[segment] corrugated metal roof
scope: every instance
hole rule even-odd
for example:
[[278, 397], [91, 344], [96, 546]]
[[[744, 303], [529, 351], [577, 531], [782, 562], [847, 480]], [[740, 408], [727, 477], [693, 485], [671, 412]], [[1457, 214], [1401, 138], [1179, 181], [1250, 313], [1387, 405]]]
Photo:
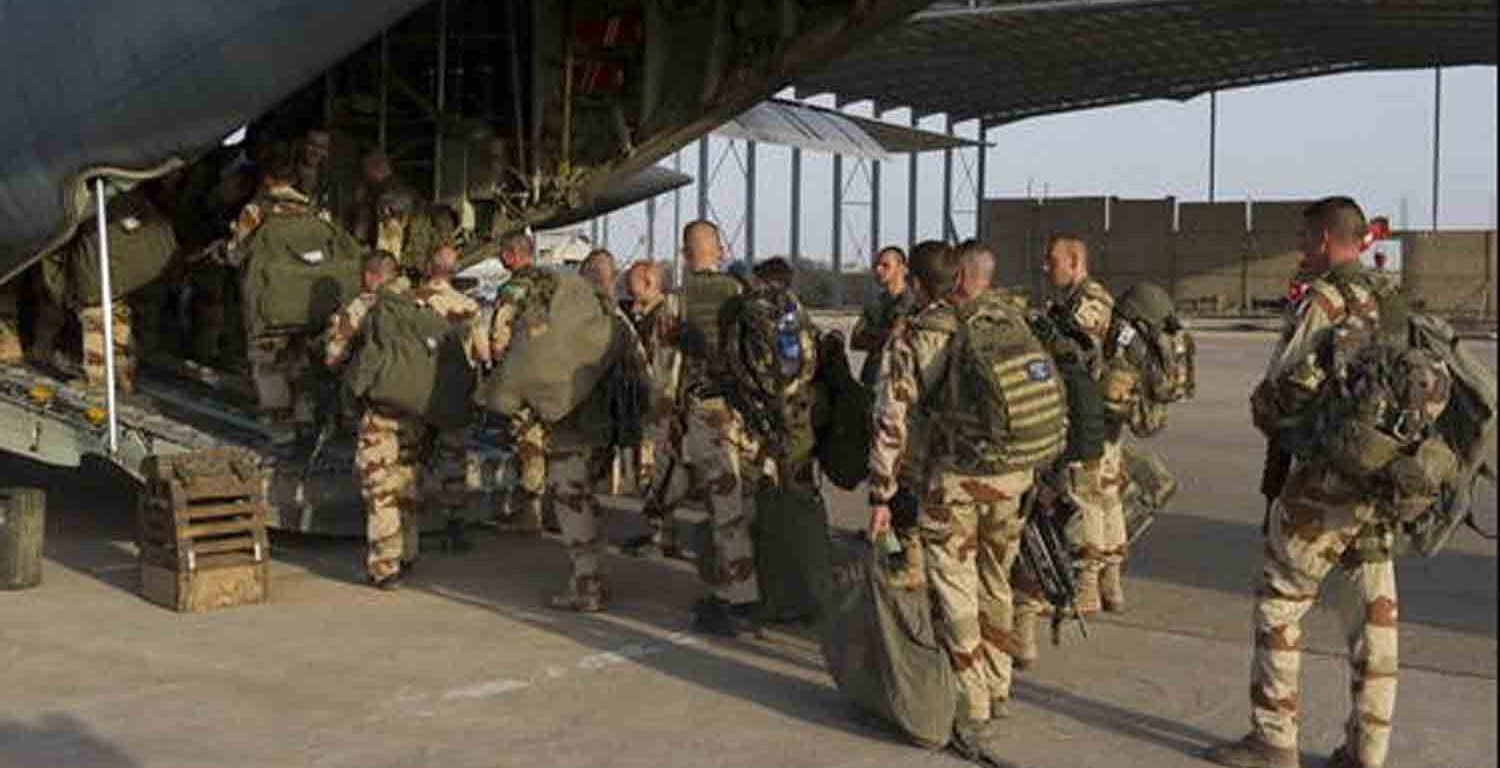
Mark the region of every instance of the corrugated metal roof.
[[886, 32], [856, 52], [796, 82], [797, 94], [836, 93], [844, 103], [872, 98], [881, 109], [912, 105], [920, 114], [948, 113], [956, 120], [979, 118], [993, 125], [1042, 114], [1155, 98], [1185, 99], [1217, 89], [1349, 71], [1497, 63], [1497, 2], [1491, 0], [1031, 0], [978, 3], [973, 9], [929, 10]]
[[830, 152], [879, 160], [890, 160], [898, 154], [971, 146], [976, 142], [954, 136], [903, 127], [819, 107], [780, 100], [771, 100], [758, 105], [716, 129], [716, 135], [793, 146], [809, 150]]

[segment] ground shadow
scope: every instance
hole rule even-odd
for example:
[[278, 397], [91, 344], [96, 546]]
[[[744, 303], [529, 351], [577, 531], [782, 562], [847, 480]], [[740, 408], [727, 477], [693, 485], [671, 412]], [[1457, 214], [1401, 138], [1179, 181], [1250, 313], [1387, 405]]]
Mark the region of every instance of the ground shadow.
[[[80, 466], [75, 468], [50, 466], [8, 454], [0, 454], [0, 474], [5, 485], [42, 488], [46, 494], [46, 521], [43, 547], [45, 559], [112, 586], [129, 591], [137, 591], [138, 579], [133, 541], [135, 537], [137, 484], [117, 467], [97, 457], [87, 455]], [[43, 585], [48, 578], [43, 564]]]
[[72, 768], [134, 768], [142, 765], [123, 751], [98, 736], [88, 724], [69, 714], [55, 713], [43, 715], [33, 723], [5, 720], [0, 720], [0, 766], [68, 766]]

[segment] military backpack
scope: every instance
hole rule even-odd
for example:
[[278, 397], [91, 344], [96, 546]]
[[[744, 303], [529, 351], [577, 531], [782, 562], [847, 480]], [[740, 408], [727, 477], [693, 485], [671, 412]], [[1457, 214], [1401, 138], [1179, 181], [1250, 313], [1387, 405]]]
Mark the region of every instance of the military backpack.
[[465, 331], [405, 294], [383, 291], [363, 323], [360, 341], [344, 374], [345, 385], [355, 398], [399, 411], [441, 429], [462, 428], [469, 420], [473, 376], [464, 349]]
[[360, 291], [363, 250], [357, 241], [339, 226], [316, 215], [302, 205], [278, 203], [266, 206], [265, 218], [243, 245], [246, 257], [242, 267], [241, 280], [245, 326], [251, 336], [291, 333], [322, 327], [329, 317]]
[[1116, 302], [1104, 352], [1104, 371], [1101, 381], [1101, 394], [1110, 413], [1139, 437], [1149, 437], [1166, 427], [1167, 406], [1194, 397], [1196, 382], [1195, 359], [1197, 349], [1193, 338], [1176, 316], [1174, 303], [1167, 292], [1155, 284], [1143, 282], [1130, 287]]
[[816, 330], [795, 294], [777, 286], [764, 286], [727, 302], [720, 346], [729, 372], [728, 396], [753, 431], [776, 446], [778, 458], [792, 465], [801, 465], [811, 459], [814, 439], [811, 420], [812, 380], [816, 365]]
[[[147, 199], [143, 190], [137, 188], [116, 196], [107, 203], [106, 230], [110, 254], [109, 264], [112, 299], [120, 299], [156, 280], [167, 271], [178, 249], [178, 243], [170, 220]], [[96, 306], [102, 302], [99, 262], [99, 240], [96, 221], [88, 221], [81, 225], [75, 237], [42, 262], [43, 283], [52, 297], [65, 306]]]
[[1065, 386], [1067, 406], [1068, 426], [1065, 450], [1059, 458], [1064, 462], [1086, 461], [1100, 458], [1111, 433], [1099, 382], [1092, 377], [1085, 351], [1076, 339], [1064, 332], [1052, 315], [1045, 313], [1030, 313], [1028, 319], [1032, 332], [1052, 357]]
[[967, 474], [995, 475], [1034, 469], [1052, 463], [1065, 449], [1068, 427], [1065, 386], [1053, 360], [1031, 330], [1025, 314], [1008, 295], [989, 291], [959, 309], [940, 404], [932, 423], [934, 455], [943, 457], [955, 471]]

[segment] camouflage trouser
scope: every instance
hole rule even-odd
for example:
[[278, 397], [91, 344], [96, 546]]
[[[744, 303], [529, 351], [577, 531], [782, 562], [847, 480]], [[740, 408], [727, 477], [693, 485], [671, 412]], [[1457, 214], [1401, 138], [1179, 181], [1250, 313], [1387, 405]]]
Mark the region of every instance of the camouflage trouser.
[[584, 596], [599, 595], [605, 583], [599, 567], [599, 557], [602, 547], [598, 529], [602, 511], [595, 495], [607, 478], [613, 454], [611, 449], [584, 449], [556, 451], [548, 455], [547, 493], [554, 500], [558, 521], [571, 564], [570, 593]]
[[423, 474], [424, 486], [424, 496], [433, 500], [435, 506], [443, 515], [444, 520], [461, 519], [467, 500], [468, 487], [467, 482], [467, 428], [434, 430], [430, 437], [432, 447], [426, 470]]
[[[106, 371], [103, 309], [99, 306], [79, 308], [78, 315], [82, 331], [82, 358], [85, 383], [89, 388], [101, 388], [105, 385]], [[112, 304], [113, 324], [114, 362], [117, 391], [128, 394], [133, 391], [135, 375], [135, 358], [132, 339], [131, 310], [124, 301], [117, 301]]]
[[1065, 533], [1074, 550], [1076, 570], [1097, 572], [1106, 566], [1123, 564], [1126, 556], [1126, 534], [1124, 510], [1121, 496], [1124, 485], [1121, 442], [1117, 439], [1105, 443], [1103, 455], [1098, 459], [1070, 463], [1063, 469], [1063, 494], [1076, 506], [1076, 512], [1067, 523]]
[[420, 519], [418, 505], [419, 462], [426, 429], [420, 421], [371, 407], [366, 410], [360, 421], [356, 447], [355, 462], [367, 515], [367, 571], [370, 577], [378, 579], [399, 571], [401, 560], [413, 560], [419, 552]]
[[247, 356], [256, 390], [260, 410], [263, 416], [274, 422], [289, 420], [301, 424], [311, 424], [315, 420], [314, 405], [302, 386], [308, 365], [305, 347], [301, 335], [263, 336], [249, 341]]
[[20, 363], [23, 358], [23, 352], [19, 330], [19, 313], [18, 280], [14, 280], [0, 286], [0, 364]]
[[227, 279], [224, 268], [215, 264], [204, 264], [195, 268], [189, 277], [192, 288], [191, 313], [191, 344], [194, 357], [201, 363], [210, 364], [218, 362], [223, 356], [223, 345], [227, 323]]
[[32, 342], [29, 352], [30, 359], [36, 362], [52, 365], [58, 346], [58, 341], [66, 324], [66, 314], [64, 308], [50, 295], [45, 291], [40, 291], [36, 317], [33, 325]]
[[1011, 658], [1005, 650], [1013, 624], [1013, 609], [1009, 573], [1018, 553], [1023, 521], [1019, 516], [1020, 500], [1033, 481], [1030, 471], [991, 477], [982, 477], [940, 473], [929, 480], [918, 522], [929, 582], [942, 619], [942, 637], [960, 685], [962, 714], [977, 721], [989, 720], [993, 702], [1009, 700], [1011, 684]]
[[527, 420], [516, 425], [513, 435], [518, 488], [533, 497], [541, 497], [547, 487], [548, 465], [548, 434], [544, 424], [535, 420]]
[[682, 446], [683, 460], [690, 466], [694, 485], [704, 490], [712, 520], [714, 544], [719, 571], [712, 586], [715, 595], [728, 603], [738, 605], [756, 602], [759, 598], [751, 530], [755, 514], [754, 494], [767, 473], [767, 464], [758, 440], [746, 429], [742, 417], [721, 398], [693, 400], [687, 410]]
[[1251, 676], [1251, 708], [1254, 731], [1264, 742], [1282, 748], [1297, 748], [1302, 619], [1313, 605], [1323, 580], [1337, 564], [1346, 580], [1344, 595], [1353, 594], [1343, 610], [1351, 671], [1352, 710], [1346, 723], [1346, 745], [1365, 767], [1378, 768], [1386, 759], [1395, 703], [1398, 663], [1396, 575], [1393, 561], [1357, 563], [1350, 559], [1350, 549], [1360, 529], [1373, 518], [1374, 510], [1357, 489], [1333, 473], [1313, 467], [1302, 466], [1295, 469], [1273, 511], [1254, 608], [1254, 657]]

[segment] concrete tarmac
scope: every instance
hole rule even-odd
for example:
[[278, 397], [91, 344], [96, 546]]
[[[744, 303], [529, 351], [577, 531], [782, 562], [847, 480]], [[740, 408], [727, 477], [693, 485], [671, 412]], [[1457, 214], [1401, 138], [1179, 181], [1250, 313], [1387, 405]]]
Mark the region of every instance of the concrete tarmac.
[[[744, 642], [692, 635], [688, 607], [700, 590], [688, 563], [606, 556], [616, 598], [610, 613], [584, 617], [542, 607], [567, 573], [561, 544], [551, 539], [501, 539], [481, 533], [475, 552], [424, 555], [414, 580], [401, 593], [380, 593], [361, 583], [362, 542], [277, 535], [271, 603], [199, 616], [177, 615], [141, 600], [134, 568], [133, 495], [129, 482], [102, 464], [59, 471], [8, 458], [0, 461], [0, 484], [44, 485], [50, 493], [46, 572], [40, 589], [0, 595], [0, 765], [5, 768], [263, 766], [379, 768], [533, 766], [962, 766], [957, 757], [915, 749], [847, 705], [824, 674], [813, 632], [776, 630]], [[1128, 566], [1129, 611], [1092, 622], [1086, 641], [1071, 627], [1016, 684], [1017, 706], [998, 745], [1021, 765], [1045, 768], [1204, 766], [1196, 753], [1214, 741], [1241, 736], [1247, 728], [1250, 588], [1260, 551], [1260, 438], [1249, 425], [1247, 397], [1270, 348], [1265, 334], [1202, 333], [1198, 399], [1174, 409], [1169, 430], [1153, 441], [1183, 485], [1170, 511], [1144, 536]], [[1400, 562], [1402, 675], [1391, 767], [1477, 768], [1496, 765], [1497, 546], [1463, 529], [1440, 558]], [[1303, 679], [1303, 765], [1317, 766], [1341, 740], [1349, 679], [1335, 613], [1321, 604], [1312, 616]], [[829, 492], [835, 524], [852, 529], [863, 523], [862, 493]], [[1496, 496], [1486, 491], [1478, 515], [1487, 527], [1496, 523]], [[1475, 344], [1493, 360], [1494, 343]]]

